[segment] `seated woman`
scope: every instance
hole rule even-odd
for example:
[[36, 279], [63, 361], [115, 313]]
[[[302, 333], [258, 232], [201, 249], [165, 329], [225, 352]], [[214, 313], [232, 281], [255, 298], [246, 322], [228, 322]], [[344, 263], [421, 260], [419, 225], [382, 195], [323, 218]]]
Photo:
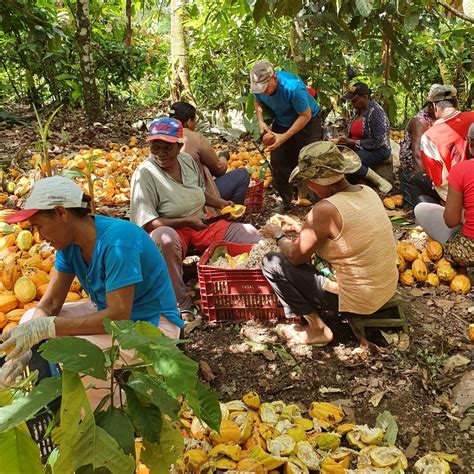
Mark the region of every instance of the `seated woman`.
[[456, 264], [467, 267], [474, 267], [474, 122], [469, 128], [467, 140], [470, 158], [455, 165], [451, 170], [448, 176], [448, 191], [446, 203], [444, 207], [438, 204], [424, 202], [415, 206], [414, 211], [416, 220], [431, 238], [445, 245], [445, 258]]
[[[57, 336], [80, 335], [103, 349], [111, 346], [111, 336], [105, 332], [103, 323], [105, 318], [113, 320], [138, 320], [147, 321], [159, 327], [165, 335], [177, 339], [184, 324], [180, 317], [175, 297], [164, 259], [147, 234], [137, 226], [127, 221], [101, 216], [91, 216], [90, 197], [84, 194], [79, 186], [67, 178], [57, 176], [36, 181], [23, 209], [7, 218], [9, 222], [19, 222], [27, 220], [38, 229], [40, 236], [57, 250], [54, 274], [44, 295], [35, 308], [24, 312], [20, 325], [0, 335], [0, 351], [15, 347], [6, 358], [10, 360], [21, 359], [26, 365], [28, 358], [22, 358], [22, 354], [44, 339]], [[64, 303], [72, 282], [76, 275], [91, 301], [73, 303]], [[97, 405], [103, 395], [100, 390], [93, 390], [88, 394], [93, 405]], [[130, 361], [133, 357], [133, 351], [124, 351], [123, 356]], [[104, 382], [104, 386], [109, 386], [111, 382]]]
[[226, 158], [217, 156], [210, 143], [202, 134], [195, 131], [197, 123], [196, 108], [190, 104], [185, 102], [176, 102], [171, 106], [172, 112], [169, 116], [180, 121], [184, 127], [183, 146], [181, 151], [190, 154], [198, 164], [204, 179], [205, 188], [208, 192], [224, 199], [229, 200], [237, 204], [244, 204], [245, 198], [250, 181], [250, 174], [243, 168], [238, 169], [227, 172], [227, 162]]
[[[322, 198], [310, 211], [301, 227], [282, 217], [282, 227], [267, 224], [261, 231], [264, 235], [275, 238], [281, 252], [267, 254], [264, 258], [262, 268], [264, 274], [282, 303], [287, 317], [302, 316], [309, 323], [304, 326], [283, 326], [283, 332], [287, 338], [298, 343], [325, 345], [332, 341], [333, 333], [320, 317], [323, 310], [370, 314], [382, 307], [394, 294], [397, 286], [396, 250], [391, 224], [378, 195], [369, 187], [362, 185], [351, 185], [344, 176], [360, 169], [360, 160], [354, 152], [347, 149], [344, 154], [332, 142], [316, 142], [303, 148], [299, 155], [299, 164], [290, 175], [290, 181], [304, 181], [310, 189]], [[310, 262], [315, 253], [329, 264], [335, 276], [335, 282], [320, 274]], [[288, 237], [284, 232], [297, 234], [296, 238]]]
[[222, 240], [238, 243], [257, 243], [260, 239], [256, 229], [250, 224], [231, 223], [223, 219], [208, 225], [203, 220], [206, 216], [203, 210], [204, 205], [219, 209], [233, 203], [209, 194], [204, 187], [203, 180], [197, 164], [189, 154], [181, 152], [183, 140], [183, 128], [181, 122], [172, 118], [162, 118], [152, 122], [147, 140], [150, 141], [150, 157], [138, 166], [132, 178], [131, 191], [130, 219], [148, 232], [159, 247], [165, 259], [181, 313], [192, 313], [192, 303], [183, 280], [182, 262], [190, 246], [202, 253], [213, 241]]
[[376, 101], [371, 98], [371, 90], [365, 83], [355, 83], [343, 98], [351, 102], [354, 109], [354, 114], [348, 126], [348, 137], [343, 136], [332, 140], [337, 144], [352, 148], [360, 158], [362, 165], [358, 171], [349, 177], [349, 182], [355, 182], [362, 177], [376, 185], [381, 192], [388, 193], [392, 189], [392, 185], [374, 171], [372, 167], [390, 158], [391, 152], [389, 135], [390, 131], [390, 123], [384, 110]]

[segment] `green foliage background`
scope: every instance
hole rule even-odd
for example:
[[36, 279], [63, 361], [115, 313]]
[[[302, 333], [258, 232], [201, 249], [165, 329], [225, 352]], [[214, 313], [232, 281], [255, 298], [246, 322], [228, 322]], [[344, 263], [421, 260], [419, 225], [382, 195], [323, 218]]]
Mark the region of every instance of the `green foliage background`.
[[[462, 108], [471, 108], [474, 94], [472, 61], [474, 25], [451, 14], [434, 0], [322, 0], [318, 1], [286, 0], [188, 0], [185, 24], [188, 35], [188, 54], [193, 93], [199, 107], [208, 110], [243, 107], [248, 100], [248, 71], [256, 59], [268, 59], [281, 68], [297, 72], [318, 91], [320, 101], [327, 112], [335, 106], [350, 80], [366, 80], [377, 92], [377, 97], [385, 106], [394, 125], [405, 123], [422, 105], [429, 86], [435, 82], [452, 83], [458, 88]], [[0, 100], [7, 104], [14, 101], [33, 102], [39, 106], [53, 102], [79, 107], [83, 100], [75, 38], [74, 2], [69, 0], [4, 0], [0, 6]], [[169, 96], [170, 8], [166, 1], [150, 0], [133, 1], [132, 46], [124, 47], [125, 21], [125, 0], [90, 0], [93, 50], [99, 91], [105, 107], [158, 104]], [[383, 55], [384, 44], [389, 44], [391, 49], [389, 66]], [[451, 5], [462, 10], [459, 1], [452, 0]]]

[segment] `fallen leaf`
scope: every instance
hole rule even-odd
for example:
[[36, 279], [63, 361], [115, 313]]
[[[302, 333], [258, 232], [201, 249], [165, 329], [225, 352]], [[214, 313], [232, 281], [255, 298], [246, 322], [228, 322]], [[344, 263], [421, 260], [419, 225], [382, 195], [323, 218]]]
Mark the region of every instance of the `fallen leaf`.
[[273, 351], [269, 350], [264, 350], [262, 353], [265, 358], [270, 361], [271, 361], [275, 360], [277, 356]]
[[199, 367], [202, 374], [204, 378], [207, 382], [210, 382], [214, 380], [216, 376], [213, 374], [212, 370], [207, 362], [203, 360], [202, 360], [200, 361], [199, 362]]
[[377, 408], [386, 392], [383, 391], [375, 393], [369, 400], [369, 403], [373, 405], [373, 406]]
[[470, 359], [460, 354], [456, 354], [448, 358], [443, 364], [443, 372], [448, 373], [452, 372], [455, 368], [465, 366], [463, 365], [468, 365], [471, 361]]
[[377, 417], [375, 426], [382, 429], [384, 432], [384, 439], [388, 444], [395, 445], [398, 433], [398, 426], [396, 421], [393, 415], [388, 411], [384, 411]]
[[339, 388], [331, 387], [327, 387], [323, 386], [319, 388], [319, 392], [322, 394], [331, 393], [338, 393], [343, 392], [343, 390]]
[[468, 415], [459, 423], [459, 427], [461, 431], [469, 431], [471, 427], [474, 423], [474, 415]]
[[367, 387], [363, 386], [361, 386], [354, 388], [351, 392], [353, 396], [356, 395], [360, 394], [367, 391]]
[[417, 288], [413, 288], [410, 290], [410, 294], [415, 297], [419, 297], [423, 296], [424, 292], [422, 289]]
[[381, 333], [384, 338], [387, 342], [388, 344], [392, 344], [397, 345], [399, 340], [399, 337], [397, 333], [388, 333], [381, 330]]
[[453, 401], [457, 408], [457, 413], [461, 415], [464, 413], [469, 406], [474, 405], [474, 370], [470, 370], [472, 371], [465, 372], [460, 380], [453, 389]]
[[416, 436], [412, 437], [410, 443], [404, 452], [404, 453], [407, 458], [407, 459], [411, 459], [415, 457], [419, 446], [420, 436]]
[[399, 336], [399, 341], [397, 345], [397, 349], [402, 352], [405, 352], [409, 347], [410, 343], [410, 339], [407, 333], [402, 332]]

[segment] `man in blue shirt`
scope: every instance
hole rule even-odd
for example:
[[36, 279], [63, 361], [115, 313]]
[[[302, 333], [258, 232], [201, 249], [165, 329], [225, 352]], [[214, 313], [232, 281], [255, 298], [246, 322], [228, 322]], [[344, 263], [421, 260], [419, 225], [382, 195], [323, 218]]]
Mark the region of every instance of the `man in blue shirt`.
[[[282, 203], [276, 212], [285, 212], [292, 208], [291, 202], [293, 195], [293, 188], [288, 180], [292, 171], [297, 164], [300, 150], [305, 146], [311, 143], [322, 139], [322, 129], [319, 115], [320, 107], [303, 82], [299, 77], [285, 71], [275, 71], [271, 63], [264, 61], [258, 61], [251, 70], [250, 75], [251, 86], [250, 90], [254, 95], [255, 107], [260, 133], [271, 131], [275, 138], [274, 143], [269, 146], [273, 181], [278, 192], [282, 199]], [[263, 107], [272, 112], [274, 119], [271, 129], [263, 120]]]

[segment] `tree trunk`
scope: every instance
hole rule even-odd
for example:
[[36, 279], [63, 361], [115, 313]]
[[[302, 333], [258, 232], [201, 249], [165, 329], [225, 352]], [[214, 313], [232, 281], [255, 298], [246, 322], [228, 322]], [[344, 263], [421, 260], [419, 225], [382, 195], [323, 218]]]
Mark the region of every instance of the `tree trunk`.
[[302, 40], [302, 33], [296, 21], [293, 23], [289, 33], [289, 44], [290, 56], [295, 63], [298, 69], [298, 74], [301, 76], [306, 77], [307, 73], [306, 68], [306, 63], [304, 55], [300, 52], [299, 45], [299, 41]]
[[184, 11], [186, 4], [186, 0], [171, 0], [170, 4], [171, 8], [171, 97], [173, 101], [184, 100], [194, 103], [193, 97], [190, 84], [189, 71], [187, 56], [187, 50], [183, 23], [184, 19]]
[[126, 0], [125, 11], [126, 17], [126, 21], [124, 37], [124, 45], [127, 49], [131, 46], [132, 36], [132, 0]]
[[87, 116], [90, 122], [100, 121], [101, 117], [100, 101], [96, 83], [95, 71], [92, 57], [91, 46], [91, 33], [89, 17], [89, 0], [77, 0], [77, 13], [76, 17], [77, 27], [77, 31], [76, 35], [78, 46], [78, 51], [80, 59], [80, 69], [83, 88], [84, 100], [84, 104]]

